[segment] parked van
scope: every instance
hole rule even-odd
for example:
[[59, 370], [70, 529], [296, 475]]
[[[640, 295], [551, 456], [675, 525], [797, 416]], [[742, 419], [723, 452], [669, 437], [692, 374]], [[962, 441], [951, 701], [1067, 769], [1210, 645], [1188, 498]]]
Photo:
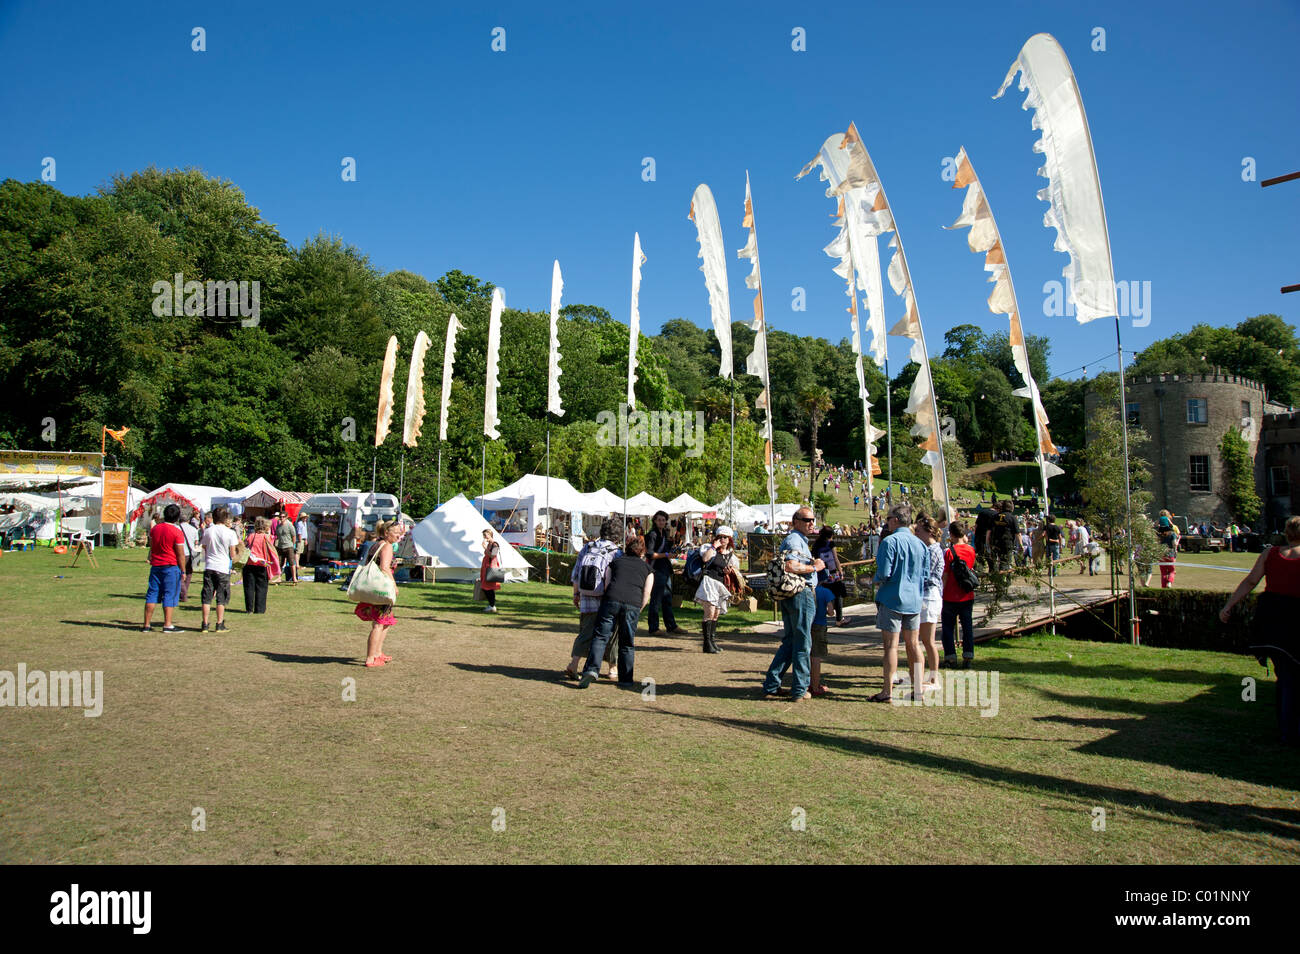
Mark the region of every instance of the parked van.
[[350, 489], [338, 493], [316, 494], [304, 503], [300, 512], [312, 524], [313, 530], [309, 535], [311, 546], [304, 562], [310, 565], [321, 560], [336, 560], [356, 558], [348, 543], [358, 527], [369, 532], [373, 531], [377, 523], [397, 519], [399, 511], [398, 501], [394, 495]]

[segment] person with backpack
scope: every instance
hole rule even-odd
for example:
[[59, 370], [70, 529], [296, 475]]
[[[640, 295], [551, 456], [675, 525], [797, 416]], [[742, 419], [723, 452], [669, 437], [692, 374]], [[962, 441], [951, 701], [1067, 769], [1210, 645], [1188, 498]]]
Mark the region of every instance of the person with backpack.
[[959, 522], [953, 522], [949, 528], [951, 545], [944, 555], [944, 566], [941, 619], [941, 635], [944, 651], [943, 668], [954, 668], [957, 663], [955, 632], [958, 619], [962, 629], [963, 657], [962, 668], [969, 669], [974, 661], [974, 639], [972, 614], [974, 603], [974, 591], [979, 579], [975, 573], [976, 557], [975, 550], [966, 541], [965, 526]]
[[654, 578], [654, 588], [651, 596], [647, 617], [649, 637], [659, 634], [659, 614], [661, 606], [663, 618], [668, 634], [678, 634], [684, 632], [676, 623], [672, 605], [672, 579], [673, 571], [671, 559], [674, 547], [668, 528], [668, 515], [663, 511], [658, 511], [652, 518], [653, 525], [645, 540], [647, 561], [650, 565]]
[[792, 519], [792, 531], [783, 540], [773, 567], [769, 567], [769, 591], [775, 598], [778, 594], [772, 585], [774, 567], [779, 567], [791, 592], [780, 600], [784, 626], [783, 639], [766, 674], [763, 687], [763, 699], [774, 700], [779, 698], [782, 679], [787, 669], [792, 669], [790, 702], [807, 700], [810, 681], [812, 624], [816, 609], [815, 591], [820, 571], [826, 568], [822, 560], [814, 559], [809, 548], [807, 537], [815, 518], [811, 509], [805, 506], [796, 511]]
[[607, 645], [616, 639], [618, 647], [618, 684], [626, 686], [634, 683], [634, 636], [640, 612], [650, 601], [654, 586], [653, 573], [644, 558], [646, 551], [644, 537], [634, 536], [628, 540], [624, 553], [612, 561], [588, 657], [578, 688], [585, 689], [596, 680]]
[[986, 547], [991, 552], [990, 567], [995, 566], [1001, 573], [1011, 570], [1019, 535], [1019, 527], [1014, 514], [1012, 499], [1002, 501], [999, 512], [994, 516], [988, 532]]
[[[612, 539], [620, 523], [619, 519], [607, 518], [601, 523], [599, 538], [584, 545], [575, 563], [571, 576], [574, 606], [578, 608], [580, 616], [579, 632], [572, 646], [570, 663], [563, 672], [564, 679], [579, 679], [578, 667], [589, 654], [603, 598], [610, 577], [610, 564], [623, 553]], [[605, 667], [601, 675], [605, 675], [617, 652], [618, 635], [615, 631], [606, 646], [604, 656]]]
[[721, 526], [715, 530], [712, 544], [699, 548], [699, 558], [702, 571], [694, 600], [700, 604], [703, 610], [703, 653], [718, 653], [723, 652], [716, 642], [716, 627], [719, 616], [726, 613], [734, 587], [737, 593], [740, 588], [739, 561], [733, 550], [734, 533], [729, 527]]

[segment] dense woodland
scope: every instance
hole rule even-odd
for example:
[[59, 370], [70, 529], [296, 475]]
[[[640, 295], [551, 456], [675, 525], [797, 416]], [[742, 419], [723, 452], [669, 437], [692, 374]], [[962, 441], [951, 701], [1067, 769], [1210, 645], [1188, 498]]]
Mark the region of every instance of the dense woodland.
[[[405, 510], [420, 515], [435, 505], [443, 338], [453, 311], [464, 326], [457, 340], [448, 440], [443, 447], [442, 497], [479, 490], [490, 281], [452, 270], [432, 281], [406, 270], [381, 273], [358, 248], [323, 234], [293, 248], [231, 184], [194, 171], [152, 170], [117, 176], [95, 196], [69, 196], [44, 183], [0, 183], [0, 383], [9, 398], [0, 409], [0, 447], [42, 448], [45, 418], [55, 419], [54, 450], [97, 450], [101, 425], [130, 427], [125, 449], [109, 444], [118, 465], [135, 469], [135, 484], [151, 488], [167, 480], [238, 487], [261, 475], [284, 489], [311, 490], [342, 488], [349, 465], [354, 486], [369, 486], [379, 373], [387, 338], [396, 333], [400, 343], [393, 432], [378, 453], [379, 484], [397, 490], [407, 363], [418, 330], [433, 339], [424, 374], [426, 413], [419, 447], [405, 450]], [[585, 490], [622, 488], [624, 450], [597, 441], [597, 414], [617, 410], [626, 387], [627, 328], [600, 305], [569, 304], [559, 328], [564, 416], [548, 422], [545, 411], [548, 313], [507, 309], [503, 317], [498, 407], [501, 439], [486, 444], [487, 487], [542, 469], [549, 425], [552, 471]], [[713, 331], [676, 317], [639, 342], [638, 406], [646, 410], [702, 410], [707, 422], [704, 456], [692, 458], [680, 447], [632, 447], [629, 486], [667, 498], [684, 491], [712, 501], [727, 493], [731, 383], [718, 378], [719, 346]], [[863, 455], [861, 412], [849, 343], [772, 331], [769, 344], [777, 450], [791, 456], [808, 452], [813, 408], [828, 404], [817, 439], [827, 460], [846, 463]], [[1026, 401], [1011, 395], [1019, 384], [1007, 337], [964, 324], [950, 330], [932, 364], [941, 413], [952, 416], [962, 459], [981, 452], [1032, 454], [1033, 432]], [[1293, 327], [1266, 314], [1227, 329], [1202, 325], [1151, 346], [1136, 359], [1136, 372], [1196, 371], [1213, 365], [1263, 381], [1274, 399], [1289, 403], [1300, 397], [1300, 355]], [[237, 318], [154, 314], [154, 284], [180, 273], [186, 281], [259, 281], [259, 324], [245, 328]], [[1031, 361], [1060, 447], [1081, 448], [1084, 428], [1081, 380], [1048, 379], [1048, 340], [1030, 337]], [[759, 380], [736, 374], [736, 492], [744, 500], [764, 498], [761, 444], [754, 420]], [[902, 412], [918, 368], [912, 363], [892, 380], [895, 479], [921, 483], [926, 477]], [[868, 360], [867, 373], [877, 427], [885, 425], [884, 377]], [[748, 324], [733, 325], [735, 367], [741, 369], [754, 341]], [[782, 480], [781, 500], [797, 500], [798, 490]]]

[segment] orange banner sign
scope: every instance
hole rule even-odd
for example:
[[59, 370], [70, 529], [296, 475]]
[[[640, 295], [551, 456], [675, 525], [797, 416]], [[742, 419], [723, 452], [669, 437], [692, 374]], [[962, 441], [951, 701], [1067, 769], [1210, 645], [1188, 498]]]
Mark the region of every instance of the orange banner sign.
[[101, 508], [101, 524], [121, 524], [127, 522], [128, 497], [130, 471], [106, 470], [102, 473], [103, 481], [103, 492]]

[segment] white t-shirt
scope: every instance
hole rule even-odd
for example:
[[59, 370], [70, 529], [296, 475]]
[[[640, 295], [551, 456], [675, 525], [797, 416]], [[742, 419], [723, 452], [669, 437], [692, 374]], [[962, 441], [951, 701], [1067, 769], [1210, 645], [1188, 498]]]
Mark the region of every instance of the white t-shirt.
[[187, 553], [192, 556], [195, 546], [199, 541], [199, 531], [192, 525], [187, 523], [180, 524], [186, 543]]
[[1076, 553], [1084, 553], [1090, 541], [1090, 535], [1086, 527], [1080, 525], [1077, 529]]
[[215, 524], [203, 532], [202, 544], [207, 570], [223, 573], [231, 573], [231, 550], [238, 547], [239, 541], [237, 534], [226, 525]]

